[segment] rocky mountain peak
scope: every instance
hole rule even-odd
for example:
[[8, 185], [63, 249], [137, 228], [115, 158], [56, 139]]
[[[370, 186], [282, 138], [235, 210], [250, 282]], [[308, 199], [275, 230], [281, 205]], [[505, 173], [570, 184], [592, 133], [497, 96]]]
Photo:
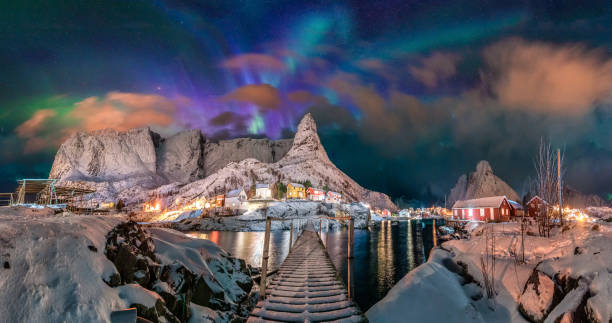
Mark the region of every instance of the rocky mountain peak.
[[484, 160], [482, 160], [477, 164], [476, 169], [476, 173], [481, 174], [489, 173], [493, 173], [493, 171], [488, 161]]
[[457, 182], [450, 192], [448, 198], [448, 206], [452, 206], [457, 200], [461, 200], [478, 198], [503, 195], [512, 200], [520, 202], [520, 199], [517, 193], [505, 182], [494, 174], [490, 164], [485, 159], [477, 163], [475, 172], [468, 174], [464, 174], [459, 177]]
[[331, 163], [317, 133], [317, 126], [311, 114], [307, 113], [300, 122], [291, 148], [284, 159], [290, 160], [291, 159], [308, 159], [314, 157], [323, 161]]

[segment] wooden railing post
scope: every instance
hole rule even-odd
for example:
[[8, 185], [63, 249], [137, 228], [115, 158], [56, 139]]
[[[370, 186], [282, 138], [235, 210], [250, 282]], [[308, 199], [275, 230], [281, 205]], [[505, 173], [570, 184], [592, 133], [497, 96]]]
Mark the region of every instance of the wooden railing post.
[[266, 229], [264, 239], [264, 245], [262, 259], [262, 264], [260, 284], [260, 289], [261, 299], [266, 299], [266, 279], [268, 267], [269, 247], [270, 234], [271, 226], [271, 219], [267, 217], [266, 222]]
[[320, 218], [320, 224], [319, 237], [322, 238], [322, 218]]
[[353, 258], [353, 249], [352, 251], [353, 244], [353, 240], [354, 228], [353, 221], [352, 217], [349, 221], [348, 230], [348, 250], [347, 255], [349, 259], [352, 258]]
[[290, 238], [289, 251], [291, 251], [293, 242], [293, 229], [294, 231], [293, 224], [293, 220], [291, 220], [290, 233]]

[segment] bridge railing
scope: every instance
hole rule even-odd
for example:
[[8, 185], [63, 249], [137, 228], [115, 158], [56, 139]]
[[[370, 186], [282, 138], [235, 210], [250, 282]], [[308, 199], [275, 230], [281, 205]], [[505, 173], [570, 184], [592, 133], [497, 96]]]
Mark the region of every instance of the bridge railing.
[[[348, 247], [347, 256], [349, 259], [353, 258], [354, 228], [354, 220], [351, 216], [335, 217], [321, 216], [323, 217], [307, 218], [285, 218], [267, 217], [266, 220], [262, 260], [262, 264], [260, 280], [260, 291], [261, 299], [266, 299], [266, 283], [268, 272], [270, 234], [272, 221], [291, 221], [290, 228], [290, 232], [289, 253], [290, 253], [294, 244], [293, 239], [294, 231], [296, 231], [296, 240], [307, 224], [312, 223], [314, 229], [314, 221], [318, 219], [319, 221], [318, 237], [323, 242], [322, 235], [323, 220], [330, 221], [330, 220], [343, 221], [348, 221]], [[327, 243], [325, 243], [323, 247], [327, 248]], [[327, 222], [327, 227], [329, 227], [329, 222]], [[298, 225], [294, 225], [296, 221]]]

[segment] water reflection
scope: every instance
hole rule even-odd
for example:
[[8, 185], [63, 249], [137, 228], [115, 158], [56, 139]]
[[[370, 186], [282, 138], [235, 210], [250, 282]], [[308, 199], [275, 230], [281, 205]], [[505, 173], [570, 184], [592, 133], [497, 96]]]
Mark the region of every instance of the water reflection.
[[[372, 231], [364, 230], [355, 230], [354, 237], [353, 259], [347, 260], [348, 234], [346, 229], [339, 231], [329, 232], [323, 220], [322, 240], [335, 267], [349, 289], [350, 295], [361, 308], [365, 311], [384, 296], [404, 275], [425, 261], [431, 249], [437, 241], [435, 234], [434, 225], [443, 225], [443, 220], [437, 220], [435, 224], [430, 220], [416, 221], [412, 220], [393, 224], [389, 221], [383, 222], [380, 228]], [[263, 248], [264, 232], [227, 232], [213, 231], [211, 232], [194, 232], [189, 234], [193, 237], [211, 240], [235, 256], [244, 259], [253, 266], [261, 266], [261, 259]], [[271, 237], [269, 262], [271, 270], [278, 268], [288, 253], [289, 249], [289, 231], [271, 231]]]

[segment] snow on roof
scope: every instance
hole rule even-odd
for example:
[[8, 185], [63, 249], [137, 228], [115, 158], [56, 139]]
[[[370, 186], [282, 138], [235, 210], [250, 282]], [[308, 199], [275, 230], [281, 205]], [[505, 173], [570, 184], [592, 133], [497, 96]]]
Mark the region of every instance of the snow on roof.
[[324, 190], [322, 189], [311, 187], [309, 187], [310, 192], [311, 191], [318, 192], [324, 192]]
[[530, 199], [526, 204], [530, 204], [531, 202], [537, 198], [538, 199], [542, 201], [543, 203], [548, 204], [548, 202], [537, 195], [536, 195]]
[[230, 191], [226, 194], [226, 198], [236, 197], [240, 195], [241, 192], [243, 192], [243, 189], [235, 189]]
[[453, 208], [470, 208], [493, 207], [498, 207], [502, 204], [503, 200], [507, 200], [506, 196], [494, 196], [490, 197], [480, 198], [475, 199], [465, 200], [459, 200], [454, 203]]
[[330, 195], [336, 195], [340, 196], [342, 194], [337, 192], [332, 191], [328, 191], [327, 194]]
[[257, 184], [256, 185], [256, 189], [266, 189], [270, 188], [270, 184], [264, 183], [259, 183]]
[[290, 183], [291, 186], [300, 188], [304, 188], [305, 187], [301, 184], [295, 183]]
[[512, 208], [519, 210], [523, 210], [523, 208], [521, 204], [515, 201], [508, 199], [507, 200], [509, 204], [510, 204]]

